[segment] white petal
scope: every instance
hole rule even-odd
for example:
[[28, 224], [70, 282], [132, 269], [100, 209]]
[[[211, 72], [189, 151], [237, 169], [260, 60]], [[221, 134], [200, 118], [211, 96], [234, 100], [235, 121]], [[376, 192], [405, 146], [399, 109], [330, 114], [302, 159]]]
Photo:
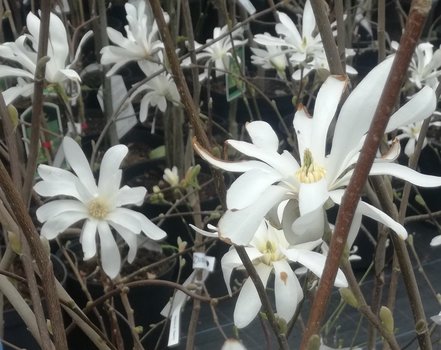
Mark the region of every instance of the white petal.
[[431, 239], [430, 246], [437, 246], [441, 245], [441, 235], [437, 235], [439, 236], [435, 236], [432, 240]]
[[64, 212], [56, 216], [50, 217], [43, 225], [41, 229], [41, 235], [45, 237], [50, 240], [56, 237], [60, 233], [64, 231], [69, 227], [79, 221], [88, 217], [84, 212]]
[[246, 172], [236, 179], [230, 187], [227, 192], [226, 200], [228, 209], [242, 209], [252, 204], [273, 184], [282, 179], [281, 178], [280, 174], [274, 171], [269, 172], [259, 169], [253, 169]]
[[359, 84], [351, 93], [343, 105], [336, 124], [331, 152], [329, 156], [329, 164], [336, 165], [331, 169], [327, 169], [329, 178], [334, 178], [341, 173], [341, 168], [347, 165], [342, 163], [348, 152], [355, 148], [363, 136], [368, 130], [392, 64], [393, 56], [391, 56], [375, 67]]
[[79, 201], [75, 200], [55, 200], [50, 202], [46, 203], [37, 209], [36, 213], [37, 219], [41, 222], [45, 222], [50, 218], [58, 215], [64, 212], [79, 212], [83, 213], [87, 216], [87, 210], [83, 203]]
[[441, 177], [429, 175], [422, 174], [405, 166], [400, 165], [395, 163], [374, 163], [369, 174], [372, 175], [390, 175], [401, 179], [409, 182], [417, 186], [424, 187], [436, 187], [441, 186]]
[[121, 258], [119, 250], [115, 240], [110, 229], [109, 225], [104, 221], [100, 221], [98, 224], [98, 231], [100, 239], [100, 248], [102, 266], [104, 271], [111, 279], [115, 278], [118, 274], [120, 270], [121, 264]]
[[329, 197], [326, 180], [327, 179], [323, 178], [317, 182], [311, 183], [301, 183], [299, 190], [299, 204], [300, 214], [304, 215], [314, 211], [325, 203]]
[[[98, 188], [100, 188], [109, 176], [109, 175], [113, 174], [119, 170], [121, 163], [127, 154], [128, 152], [128, 147], [124, 145], [115, 145], [107, 150], [104, 155], [100, 167], [100, 172], [98, 184]], [[119, 189], [119, 182], [118, 187]]]
[[[294, 222], [283, 222], [283, 225], [291, 225], [291, 230], [294, 234], [286, 236], [290, 244], [298, 244], [316, 240], [322, 238], [324, 231], [324, 223], [325, 225], [324, 217], [325, 213], [323, 207], [321, 206], [315, 210], [301, 216], [297, 218]], [[285, 216], [283, 220], [285, 221]]]
[[[253, 283], [249, 277], [244, 284], [237, 300], [234, 312], [234, 322], [237, 328], [241, 328], [245, 327], [255, 318], [259, 311], [261, 307], [261, 303], [255, 287]], [[256, 270], [260, 277], [264, 286], [266, 286], [269, 276], [273, 268], [265, 264], [260, 264], [256, 266]]]
[[285, 260], [282, 260], [273, 262], [275, 277], [275, 298], [277, 315], [282, 318], [287, 322], [290, 321], [294, 314], [298, 304], [303, 298], [303, 291], [297, 278], [290, 266]]
[[8, 77], [21, 77], [28, 78], [32, 80], [34, 79], [34, 74], [26, 70], [20, 68], [16, 68], [4, 65], [0, 65], [0, 76], [1, 78]]
[[[230, 285], [231, 275], [234, 269], [238, 267], [243, 265], [242, 261], [234, 248], [232, 248], [226, 253], [225, 253], [221, 260], [221, 263], [224, 280], [228, 290], [230, 297], [232, 294], [231, 287]], [[249, 247], [245, 248], [247, 254], [251, 261], [252, 261], [262, 256], [262, 254], [257, 249]]]
[[240, 245], [247, 245], [251, 240], [263, 218], [272, 207], [282, 201], [287, 191], [285, 188], [278, 186], [270, 186], [254, 204], [240, 210], [228, 210], [219, 221], [218, 226], [221, 237], [229, 238], [234, 243]]
[[80, 243], [81, 243], [84, 256], [84, 260], [87, 260], [95, 256], [96, 252], [96, 236], [98, 221], [94, 219], [89, 219], [84, 223], [81, 234], [80, 239]]
[[124, 208], [118, 208], [119, 211], [123, 211], [125, 215], [132, 218], [132, 220], [137, 220], [141, 226], [141, 231], [148, 237], [154, 240], [158, 240], [162, 239], [166, 237], [166, 233], [160, 228], [154, 224], [146, 217], [142, 214], [136, 211]]
[[307, 0], [304, 8], [302, 22], [302, 33], [304, 38], [311, 38], [316, 25], [316, 23], [310, 0]]
[[77, 175], [82, 184], [85, 186], [88, 191], [92, 194], [97, 192], [97, 187], [91, 170], [87, 160], [82, 150], [78, 144], [74, 140], [69, 137], [64, 137], [63, 142], [63, 148], [65, 155], [66, 159], [73, 170]]
[[[297, 262], [308, 268], [312, 272], [317, 276], [321, 278], [325, 264], [326, 256], [319, 253], [306, 250], [293, 248], [283, 251], [287, 258], [293, 262]], [[334, 286], [339, 287], [347, 287], [348, 285], [347, 281], [342, 271], [338, 269], [336, 278], [334, 282]]]
[[30, 83], [24, 85], [16, 86], [6, 89], [2, 94], [5, 101], [6, 106], [10, 104], [15, 101], [14, 100], [20, 96], [28, 97], [29, 96], [33, 93], [34, 85], [34, 83]]
[[413, 96], [409, 102], [408, 102], [392, 115], [389, 122], [387, 126], [386, 133], [390, 132], [401, 126], [404, 126], [416, 122], [423, 120], [432, 115], [436, 108], [436, 101], [437, 101], [434, 90], [426, 85], [425, 87]]
[[278, 138], [272, 127], [267, 123], [263, 121], [256, 121], [249, 123], [247, 123], [246, 128], [249, 135], [252, 141], [252, 143], [261, 148], [271, 152], [277, 152], [279, 144]]
[[128, 230], [124, 227], [120, 225], [118, 225], [114, 223], [110, 223], [110, 224], [118, 233], [124, 240], [127, 244], [129, 248], [128, 255], [128, 262], [131, 263], [133, 262], [136, 256], [137, 251], [138, 247], [138, 236], [134, 233]]
[[195, 231], [200, 234], [209, 237], [216, 238], [220, 237], [216, 229], [216, 231], [209, 231], [201, 229], [195, 226], [196, 225], [189, 224], [190, 227]]
[[389, 216], [377, 208], [362, 201], [360, 201], [357, 207], [356, 211], [377, 221], [381, 223], [395, 231], [399, 237], [403, 239], [407, 239], [408, 234], [405, 228], [400, 224], [394, 220]]
[[[59, 69], [58, 72], [60, 73], [66, 78], [73, 81], [77, 81], [80, 82], [81, 80], [81, 79], [78, 73], [72, 69]], [[65, 80], [66, 79], [61, 79], [61, 81]]]
[[126, 185], [119, 189], [116, 198], [116, 206], [122, 206], [132, 204], [139, 206], [140, 205], [144, 202], [145, 196], [147, 192], [147, 190], [143, 187], [134, 187], [132, 188]]
[[131, 212], [131, 210], [130, 209], [122, 208], [117, 208], [111, 212], [106, 216], [106, 220], [107, 220], [113, 223], [124, 227], [128, 230], [135, 233], [135, 234], [139, 234], [141, 231], [141, 226], [138, 220], [133, 220], [132, 216], [127, 215], [127, 212]]

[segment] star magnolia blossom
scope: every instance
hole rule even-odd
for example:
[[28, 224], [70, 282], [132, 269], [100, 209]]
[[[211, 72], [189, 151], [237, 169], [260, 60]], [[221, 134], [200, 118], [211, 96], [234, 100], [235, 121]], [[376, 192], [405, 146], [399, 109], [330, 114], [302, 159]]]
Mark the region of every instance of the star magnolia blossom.
[[[125, 9], [127, 14], [126, 18], [128, 23], [124, 28], [126, 33], [126, 38], [118, 31], [112, 28], [108, 27], [107, 32], [110, 41], [115, 44], [103, 47], [101, 51], [101, 63], [105, 65], [110, 64], [114, 65], [107, 73], [108, 76], [112, 75], [124, 65], [132, 61], [146, 60], [144, 59], [154, 60], [158, 58], [156, 54], [163, 48], [163, 43], [159, 38], [159, 34], [157, 24], [153, 17], [150, 8], [146, 7], [146, 1], [141, 0], [125, 3]], [[164, 16], [167, 22], [169, 17], [165, 12]]]
[[[264, 286], [266, 286], [271, 272], [275, 273], [274, 290], [277, 315], [288, 323], [293, 316], [298, 304], [303, 298], [303, 292], [299, 282], [288, 261], [299, 263], [307, 268], [320, 278], [323, 271], [326, 258], [325, 256], [312, 250], [321, 243], [321, 239], [293, 246], [289, 245], [282, 230], [277, 230], [265, 220], [259, 226], [249, 246], [245, 247], [247, 254], [252, 261]], [[239, 328], [246, 327], [257, 315], [261, 307], [261, 302], [251, 278], [247, 278], [239, 294], [234, 312], [234, 323]], [[231, 274], [235, 268], [242, 267], [242, 262], [234, 247], [222, 257], [221, 263], [224, 277], [230, 296], [232, 293], [230, 285]], [[334, 286], [341, 287], [347, 287], [347, 280], [339, 269]]]
[[[271, 46], [282, 47], [286, 47], [285, 53], [288, 52], [289, 59], [294, 66], [300, 66], [301, 69], [293, 73], [293, 79], [298, 80], [313, 70], [319, 68], [329, 69], [326, 58], [321, 37], [319, 33], [315, 31], [316, 23], [311, 5], [310, 0], [306, 0], [305, 6], [302, 18], [302, 30], [301, 34], [291, 19], [287, 14], [281, 12], [277, 12], [280, 23], [277, 24], [275, 29], [279, 37], [273, 37], [267, 33], [263, 34], [258, 34], [254, 36], [254, 41], [259, 44], [267, 47]], [[352, 67], [346, 66], [347, 73], [352, 74], [358, 74]], [[352, 50], [347, 50], [347, 54], [351, 54]]]
[[415, 53], [410, 64], [409, 69], [411, 74], [409, 80], [415, 84], [419, 89], [426, 84], [436, 90], [438, 83], [438, 78], [441, 74], [441, 50], [439, 47], [434, 53], [433, 49], [433, 45], [429, 43], [420, 43], [415, 50]]
[[[29, 34], [23, 35], [17, 38], [15, 42], [6, 42], [0, 46], [0, 57], [13, 61], [21, 65], [23, 68], [12, 67], [5, 65], [0, 65], [0, 78], [9, 77], [18, 77], [18, 84], [4, 91], [3, 94], [6, 104], [12, 103], [17, 97], [22, 96], [27, 97], [33, 94], [34, 82], [33, 82], [37, 64], [37, 53], [39, 42], [40, 19], [31, 12], [27, 15], [26, 22]], [[69, 68], [78, 59], [81, 47], [86, 40], [92, 35], [92, 31], [87, 32], [81, 40], [76, 54], [74, 59], [70, 65], [65, 65], [69, 55], [69, 48], [66, 30], [60, 18], [51, 12], [50, 17], [47, 56], [50, 58], [46, 65], [45, 79], [48, 83], [59, 84], [69, 80], [77, 83], [79, 92], [79, 83], [81, 80], [77, 72]]]
[[[209, 64], [212, 62], [216, 77], [219, 76], [224, 75], [229, 68], [229, 60], [233, 56], [231, 52], [233, 48], [237, 48], [246, 44], [248, 40], [237, 40], [243, 36], [243, 30], [241, 27], [231, 32], [231, 35], [226, 35], [229, 31], [228, 26], [226, 25], [221, 28], [219, 27], [214, 28], [213, 33], [213, 38], [206, 40], [206, 44], [211, 44], [195, 55], [197, 60], [207, 60], [205, 65], [208, 69]], [[191, 59], [189, 57], [181, 62], [183, 66], [187, 66], [191, 64]], [[200, 80], [207, 78], [208, 71], [206, 71], [199, 76]], [[195, 42], [195, 49], [197, 50], [203, 45]], [[224, 35], [223, 39], [216, 40], [216, 39]], [[233, 42], [231, 41], [231, 37], [233, 38]]]
[[253, 53], [251, 59], [253, 64], [262, 66], [262, 68], [267, 69], [276, 69], [277, 73], [282, 79], [286, 78], [285, 74], [285, 70], [287, 66], [287, 62], [286, 55], [284, 51], [281, 46], [268, 46], [263, 49], [257, 48], [250, 48]]
[[120, 253], [111, 229], [115, 229], [129, 247], [128, 258], [129, 263], [133, 261], [136, 255], [137, 247], [137, 238], [141, 231], [151, 239], [158, 240], [164, 238], [167, 234], [140, 213], [121, 206], [134, 204], [139, 206], [143, 203], [146, 192], [145, 187], [137, 187], [131, 188], [127, 186], [120, 187], [122, 172], [119, 168], [129, 149], [124, 145], [117, 145], [112, 147], [105, 153], [101, 163], [99, 179], [97, 185], [85, 156], [78, 144], [72, 138], [64, 137], [62, 145], [66, 160], [76, 175], [66, 170], [44, 165], [38, 166], [38, 174], [43, 180], [35, 184], [34, 189], [39, 195], [46, 197], [63, 196], [72, 197], [72, 199], [56, 199], [41, 206], [36, 213], [38, 220], [43, 223], [40, 234], [49, 239], [54, 239], [60, 233], [80, 220], [85, 220], [80, 237], [85, 260], [92, 258], [96, 253], [96, 233], [98, 232], [100, 247], [100, 255], [104, 272], [111, 278], [115, 278], [119, 274], [121, 262]]
[[[398, 140], [404, 139], [408, 139], [404, 150], [405, 154], [409, 157], [414, 153], [416, 144], [418, 140], [423, 122], [424, 121], [419, 121], [399, 128], [397, 128], [403, 132], [396, 137]], [[431, 122], [428, 126], [441, 126], [441, 122]], [[427, 145], [427, 139], [425, 137], [422, 149]]]
[[[157, 107], [161, 112], [165, 112], [167, 108], [167, 100], [175, 105], [178, 105], [180, 101], [180, 96], [173, 79], [166, 71], [155, 76], [140, 86], [132, 93], [131, 98], [132, 100], [141, 94], [144, 94], [140, 103], [140, 111], [139, 113], [140, 121], [143, 122], [147, 119], [149, 107]], [[137, 63], [147, 77], [161, 69], [160, 65], [144, 60]]]
[[[297, 133], [298, 147], [301, 157], [300, 165], [288, 151], [278, 152], [279, 139], [269, 124], [259, 121], [248, 123], [246, 127], [252, 143], [228, 139], [227, 143], [243, 154], [256, 159], [236, 162], [228, 162], [215, 158], [195, 142], [194, 146], [200, 155], [211, 164], [224, 170], [244, 173], [236, 179], [227, 192], [227, 211], [219, 221], [219, 234], [237, 244], [245, 245], [249, 243], [263, 217], [282, 203], [286, 204], [282, 216], [282, 225], [288, 240], [292, 245], [321, 238], [324, 225], [324, 205], [330, 202], [339, 204], [350, 179], [364, 139], [372, 119], [393, 60], [389, 58], [372, 70], [348, 97], [342, 107], [337, 120], [333, 137], [331, 152], [326, 155], [326, 143], [329, 127], [346, 86], [346, 80], [331, 75], [320, 88], [315, 102], [314, 117], [309, 116], [305, 108], [301, 105], [294, 116], [294, 127]], [[423, 89], [391, 117], [386, 132], [392, 131], [399, 126], [427, 118], [436, 108], [436, 98], [432, 89], [427, 87]], [[390, 175], [409, 181], [417, 186], [430, 187], [441, 186], [441, 178], [422, 174], [401, 165], [389, 162], [399, 154], [395, 152], [380, 159], [376, 159], [370, 171], [370, 175]], [[377, 208], [360, 201], [356, 211], [348, 242], [351, 246], [360, 226], [362, 215], [366, 215], [388, 226], [403, 238], [407, 238], [407, 231], [403, 227]]]

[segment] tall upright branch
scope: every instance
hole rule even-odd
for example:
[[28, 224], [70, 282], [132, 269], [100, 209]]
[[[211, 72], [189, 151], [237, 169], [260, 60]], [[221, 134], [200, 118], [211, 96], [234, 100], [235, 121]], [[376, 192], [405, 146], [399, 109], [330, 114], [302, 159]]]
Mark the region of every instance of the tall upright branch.
[[312, 307], [301, 345], [301, 349], [307, 349], [309, 341], [313, 336], [319, 333], [319, 329], [327, 307], [331, 291], [337, 272], [355, 211], [361, 196], [361, 192], [365, 184], [381, 140], [387, 125], [393, 107], [398, 96], [416, 45], [422, 31], [426, 17], [430, 9], [430, 0], [413, 0], [410, 12], [403, 36], [397, 53], [366, 138], [353, 174], [343, 197], [336, 223], [335, 230], [330, 243], [330, 253], [327, 257], [325, 266]]

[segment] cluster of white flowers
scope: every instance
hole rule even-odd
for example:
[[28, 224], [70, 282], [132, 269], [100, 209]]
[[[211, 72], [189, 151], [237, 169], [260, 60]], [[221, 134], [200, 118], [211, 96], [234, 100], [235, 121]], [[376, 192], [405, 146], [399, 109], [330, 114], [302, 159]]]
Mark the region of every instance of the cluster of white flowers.
[[[301, 300], [300, 285], [284, 260], [297, 261], [319, 276], [323, 268], [324, 259], [322, 254], [312, 252], [320, 243], [326, 228], [326, 209], [341, 202], [344, 191], [348, 184], [378, 102], [392, 63], [392, 56], [371, 71], [352, 92], [342, 106], [337, 118], [332, 140], [332, 146], [329, 153], [326, 142], [330, 125], [337, 111], [342, 95], [347, 87], [347, 80], [343, 77], [330, 76], [321, 87], [316, 98], [313, 117], [309, 115], [305, 107], [300, 104], [295, 114], [293, 124], [297, 135], [300, 163], [286, 150], [279, 154], [279, 139], [270, 125], [261, 121], [251, 122], [246, 126], [251, 142], [228, 140], [227, 143], [241, 153], [254, 159], [234, 162], [217, 159], [195, 142], [195, 148], [204, 159], [213, 165], [227, 171], [244, 173], [233, 182], [227, 192], [227, 210], [218, 223], [218, 236], [235, 244], [247, 246], [247, 253], [254, 262], [264, 285], [272, 268], [276, 270], [276, 302], [278, 313], [288, 321], [294, 312], [283, 299], [287, 289], [281, 292], [281, 285], [292, 290], [297, 289], [297, 293], [289, 292], [291, 299]], [[423, 120], [435, 112], [436, 98], [433, 89], [425, 87], [391, 117], [386, 132], [390, 132], [403, 125]], [[399, 147], [392, 147], [388, 153], [376, 159], [370, 171], [370, 175], [388, 175], [397, 177], [423, 187], [441, 186], [441, 178], [422, 174], [393, 162], [399, 154]], [[380, 210], [360, 200], [349, 234], [348, 249], [352, 246], [361, 225], [361, 217], [365, 215], [389, 227], [404, 240], [408, 237], [405, 228]], [[246, 295], [247, 303], [237, 303], [235, 315], [236, 326], [243, 327], [255, 317], [260, 305], [259, 301], [251, 309], [249, 300], [258, 300], [254, 287], [250, 282], [246, 282], [239, 299]], [[225, 279], [229, 284], [230, 271], [240, 263], [233, 248], [222, 260]], [[343, 280], [335, 282], [338, 287], [344, 284]], [[298, 249], [304, 254], [307, 259], [303, 259]]]
[[[101, 53], [101, 63], [105, 65], [114, 65], [107, 73], [108, 76], [115, 74], [121, 67], [130, 62], [136, 61], [147, 78], [149, 78], [147, 82], [136, 89], [130, 98], [134, 99], [141, 94], [144, 94], [141, 100], [141, 110], [139, 116], [142, 123], [147, 119], [148, 111], [150, 106], [159, 108], [160, 112], [165, 112], [167, 105], [167, 101], [173, 104], [178, 105], [180, 101], [180, 97], [174, 81], [166, 69], [164, 62], [163, 50], [164, 46], [160, 39], [157, 25], [152, 13], [151, 9], [144, 0], [137, 0], [125, 3], [125, 9], [127, 14], [126, 18], [128, 23], [125, 27], [126, 37], [116, 30], [108, 26], [107, 33], [110, 40], [114, 45], [110, 45], [102, 48]], [[168, 15], [164, 12], [164, 16], [168, 22]]]
[[[26, 22], [29, 33], [20, 36], [13, 42], [6, 42], [0, 46], [0, 56], [5, 59], [15, 63], [13, 67], [6, 65], [0, 65], [0, 78], [9, 77], [17, 77], [17, 85], [9, 88], [2, 93], [6, 104], [10, 104], [20, 96], [27, 97], [32, 96], [34, 89], [34, 78], [38, 64], [37, 59], [37, 52], [39, 43], [40, 19], [31, 12], [27, 15]], [[50, 17], [47, 56], [49, 59], [46, 65], [45, 76], [46, 82], [50, 84], [61, 84], [69, 80], [77, 84], [77, 92], [80, 91], [79, 86], [81, 79], [77, 72], [70, 68], [76, 61], [79, 56], [81, 46], [92, 34], [91, 30], [85, 34], [80, 42], [76, 55], [69, 65], [66, 63], [70, 57], [69, 54], [69, 47], [66, 30], [60, 18], [51, 12]], [[22, 67], [17, 69], [16, 64], [18, 64]]]
[[[318, 69], [329, 69], [321, 37], [316, 28], [316, 23], [310, 2], [310, 0], [306, 0], [302, 18], [302, 29], [300, 33], [296, 26], [288, 15], [281, 12], [277, 12], [280, 22], [276, 25], [275, 29], [278, 36], [275, 37], [268, 33], [254, 35], [254, 41], [258, 44], [264, 47], [263, 49], [253, 48], [252, 62], [267, 69], [270, 68], [276, 69], [279, 75], [284, 77], [286, 68], [289, 61], [296, 70], [293, 74], [292, 79], [299, 80], [312, 71]], [[347, 65], [346, 70], [348, 74], [358, 74], [352, 67]], [[352, 56], [354, 51], [350, 49], [346, 49], [346, 56]]]

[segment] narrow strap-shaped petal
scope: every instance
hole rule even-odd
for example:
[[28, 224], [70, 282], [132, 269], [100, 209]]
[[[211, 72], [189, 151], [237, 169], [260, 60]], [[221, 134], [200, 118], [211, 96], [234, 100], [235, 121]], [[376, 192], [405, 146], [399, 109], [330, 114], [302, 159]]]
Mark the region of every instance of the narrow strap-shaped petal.
[[36, 213], [37, 219], [41, 222], [45, 222], [50, 218], [58, 215], [64, 212], [79, 212], [83, 213], [87, 216], [87, 210], [84, 204], [77, 200], [73, 200], [64, 199], [60, 200], [55, 200], [44, 204], [37, 209]]
[[251, 139], [253, 144], [263, 149], [267, 150], [271, 152], [277, 152], [279, 145], [279, 140], [274, 130], [267, 122], [261, 121], [255, 121], [246, 124], [246, 129]]
[[101, 220], [98, 224], [98, 231], [100, 239], [100, 256], [103, 269], [106, 274], [112, 279], [116, 277], [119, 273], [121, 266], [121, 258], [119, 250], [114, 237], [107, 222]]
[[[116, 145], [108, 149], [105, 153], [101, 162], [100, 168], [100, 172], [98, 184], [98, 188], [101, 188], [109, 177], [109, 175], [113, 174], [119, 170], [121, 163], [127, 154], [128, 152], [128, 147], [120, 144], [121, 145]], [[120, 182], [116, 185], [119, 189]]]
[[82, 231], [80, 237], [80, 243], [81, 243], [84, 256], [84, 260], [90, 259], [96, 255], [96, 235], [97, 231], [98, 221], [94, 219], [86, 220], [82, 228]]

